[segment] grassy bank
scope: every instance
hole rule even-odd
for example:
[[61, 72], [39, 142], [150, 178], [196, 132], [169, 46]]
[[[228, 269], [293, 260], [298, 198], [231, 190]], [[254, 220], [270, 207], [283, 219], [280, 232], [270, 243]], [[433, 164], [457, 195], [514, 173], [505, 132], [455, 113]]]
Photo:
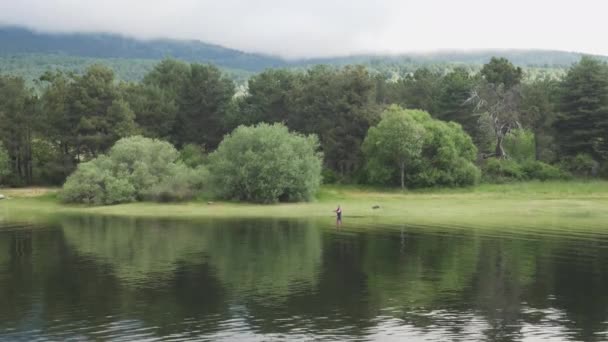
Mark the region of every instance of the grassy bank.
[[[99, 207], [60, 204], [54, 191], [38, 191], [39, 196], [33, 196], [26, 190], [12, 193], [0, 191], [13, 198], [0, 202], [0, 215], [7, 219], [27, 219], [49, 214], [64, 213], [74, 213], [125, 216], [171, 218], [201, 218], [206, 217], [255, 218], [259, 217], [278, 218], [307, 218], [318, 219], [330, 225], [333, 221], [332, 211], [338, 203], [343, 207], [346, 225], [350, 224], [362, 227], [373, 225], [401, 225], [405, 224], [476, 228], [529, 228], [549, 230], [604, 231], [608, 234], [608, 182], [594, 181], [578, 182], [534, 182], [498, 185], [484, 185], [462, 189], [430, 189], [404, 192], [393, 189], [382, 189], [345, 186], [325, 186], [319, 193], [316, 200], [310, 203], [261, 205], [218, 202], [211, 204], [196, 202], [173, 204], [147, 203], [137, 203]], [[380, 210], [371, 208], [380, 205]]]

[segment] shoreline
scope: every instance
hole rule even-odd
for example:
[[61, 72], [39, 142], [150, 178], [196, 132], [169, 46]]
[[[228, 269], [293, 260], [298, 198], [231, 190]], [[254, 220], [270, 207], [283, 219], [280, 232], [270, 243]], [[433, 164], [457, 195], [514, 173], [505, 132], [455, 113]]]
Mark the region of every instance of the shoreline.
[[335, 223], [334, 207], [339, 204], [343, 207], [345, 225], [367, 226], [372, 225], [426, 225], [452, 227], [467, 227], [477, 229], [529, 228], [608, 232], [608, 182], [604, 181], [576, 182], [537, 182], [496, 185], [482, 185], [467, 189], [437, 189], [406, 192], [394, 191], [381, 191], [350, 186], [323, 186], [315, 201], [306, 203], [276, 204], [267, 205], [223, 202], [208, 203], [197, 201], [178, 203], [164, 203], [142, 202], [105, 206], [68, 205], [60, 203], [55, 193], [57, 189], [38, 190], [35, 197], [30, 191], [17, 189], [4, 192], [10, 199], [0, 201], [0, 220], [22, 219], [31, 220], [51, 215], [72, 214], [129, 217], [182, 219], [221, 218], [317, 219], [331, 223]]

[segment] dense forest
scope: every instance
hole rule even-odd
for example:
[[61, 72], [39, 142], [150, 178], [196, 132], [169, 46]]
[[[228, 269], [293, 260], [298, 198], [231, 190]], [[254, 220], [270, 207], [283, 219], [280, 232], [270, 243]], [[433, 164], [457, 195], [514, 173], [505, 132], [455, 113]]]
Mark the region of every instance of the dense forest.
[[[317, 136], [323, 156], [324, 182], [348, 182], [416, 186], [458, 185], [453, 175], [437, 175], [442, 170], [459, 169], [452, 165], [461, 165], [466, 172], [472, 172], [469, 164], [450, 164], [456, 158], [474, 161], [487, 181], [501, 181], [576, 176], [606, 176], [608, 148], [608, 64], [592, 57], [584, 57], [559, 77], [526, 77], [526, 71], [503, 58], [493, 58], [476, 72], [464, 67], [441, 70], [421, 68], [398, 79], [383, 74], [370, 72], [365, 66], [351, 65], [337, 67], [318, 65], [305, 70], [269, 69], [250, 77], [245, 92], [238, 92], [234, 81], [215, 66], [167, 59], [153, 66], [140, 83], [117, 81], [115, 73], [106, 66], [97, 64], [87, 68], [83, 74], [53, 70], [46, 71], [31, 88], [23, 77], [0, 75], [0, 164], [5, 163], [4, 172], [0, 171], [1, 182], [9, 185], [62, 184], [78, 164], [104, 154], [121, 138], [137, 135], [167, 141], [186, 154], [204, 156], [218, 147], [224, 136], [239, 126], [263, 123], [280, 123], [293, 132]], [[382, 139], [382, 127], [394, 127], [381, 121], [395, 118], [406, 136], [422, 130], [435, 133], [427, 136], [428, 143], [417, 150], [416, 159], [424, 160], [416, 170], [403, 170], [379, 177], [373, 157], [383, 154], [364, 144], [370, 128], [377, 126], [375, 136]], [[450, 159], [447, 145], [458, 154]], [[469, 140], [475, 144], [462, 150]], [[425, 175], [420, 168], [434, 171]], [[404, 179], [403, 173], [417, 176]]]

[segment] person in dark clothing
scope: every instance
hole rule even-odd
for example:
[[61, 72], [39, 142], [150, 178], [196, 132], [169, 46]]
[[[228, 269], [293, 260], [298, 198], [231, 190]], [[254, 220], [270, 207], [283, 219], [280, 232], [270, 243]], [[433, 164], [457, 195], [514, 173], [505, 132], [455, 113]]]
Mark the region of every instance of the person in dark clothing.
[[342, 210], [339, 204], [337, 208], [334, 212], [336, 213], [336, 227], [339, 228], [341, 227], [342, 221]]

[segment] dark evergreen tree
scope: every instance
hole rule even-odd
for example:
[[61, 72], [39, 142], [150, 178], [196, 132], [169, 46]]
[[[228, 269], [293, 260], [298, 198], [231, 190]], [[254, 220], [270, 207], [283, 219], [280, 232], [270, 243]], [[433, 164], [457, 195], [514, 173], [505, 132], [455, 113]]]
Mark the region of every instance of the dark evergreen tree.
[[235, 88], [233, 82], [222, 75], [221, 71], [213, 66], [209, 65], [191, 64], [190, 72], [178, 96], [178, 112], [173, 133], [173, 140], [180, 146], [190, 143], [202, 145], [210, 149], [215, 149], [221, 141], [225, 133], [224, 126], [224, 117], [231, 100], [235, 93]]
[[581, 153], [589, 154], [595, 158], [608, 158], [608, 67], [606, 63], [590, 57], [583, 57], [580, 62], [573, 66], [568, 72], [562, 84], [561, 90], [560, 113], [555, 124], [559, 146], [564, 156], [571, 156]]

